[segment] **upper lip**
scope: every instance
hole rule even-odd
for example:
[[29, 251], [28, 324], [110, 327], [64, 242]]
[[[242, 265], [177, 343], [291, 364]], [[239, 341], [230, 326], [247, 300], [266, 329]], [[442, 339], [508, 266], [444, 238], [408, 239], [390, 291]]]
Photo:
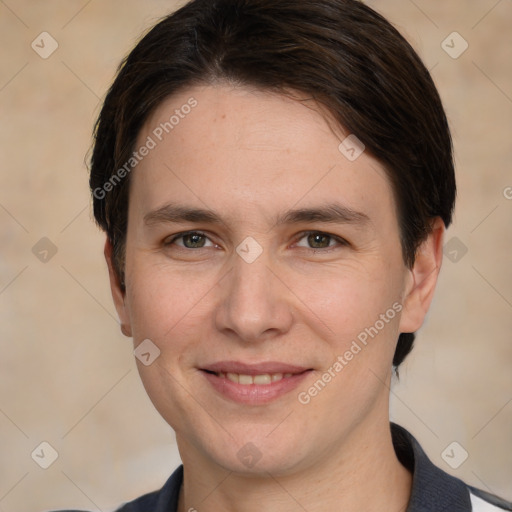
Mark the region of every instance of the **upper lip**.
[[200, 368], [204, 370], [217, 373], [233, 373], [247, 375], [253, 375], [286, 373], [298, 374], [311, 369], [304, 367], [278, 362], [246, 363], [235, 361], [219, 361]]

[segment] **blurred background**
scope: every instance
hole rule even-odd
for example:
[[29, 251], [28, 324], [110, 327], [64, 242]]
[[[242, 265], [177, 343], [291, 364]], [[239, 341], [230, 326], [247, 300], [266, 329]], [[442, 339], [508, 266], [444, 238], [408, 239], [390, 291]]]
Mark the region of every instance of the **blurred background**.
[[[92, 221], [86, 162], [93, 124], [119, 62], [149, 26], [184, 2], [157, 0], [0, 0], [1, 67], [0, 72], [0, 349], [0, 512], [31, 512], [63, 508], [110, 511], [123, 502], [160, 487], [180, 461], [172, 431], [153, 408], [139, 380], [132, 352], [132, 341], [122, 335], [111, 298], [103, 252], [104, 237]], [[454, 137], [459, 194], [455, 220], [446, 237], [445, 256], [437, 295], [424, 328], [392, 388], [392, 418], [415, 434], [434, 464], [480, 488], [512, 500], [512, 172], [512, 3], [507, 0], [451, 1], [383, 0], [368, 3], [387, 17], [409, 39], [431, 71], [444, 102]]]

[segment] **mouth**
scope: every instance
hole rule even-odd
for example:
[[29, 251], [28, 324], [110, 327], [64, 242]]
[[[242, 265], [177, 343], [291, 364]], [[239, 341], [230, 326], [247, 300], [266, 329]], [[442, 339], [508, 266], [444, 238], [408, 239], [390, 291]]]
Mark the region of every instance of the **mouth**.
[[254, 384], [261, 385], [269, 385], [274, 382], [278, 382], [284, 378], [290, 378], [295, 374], [289, 373], [271, 373], [273, 374], [268, 373], [255, 375], [241, 374], [229, 372], [207, 372], [213, 374], [220, 378], [224, 378], [228, 379], [232, 382], [243, 385], [250, 385]]
[[224, 397], [236, 402], [251, 405], [264, 404], [276, 399], [295, 389], [304, 378], [314, 370], [303, 367], [276, 362], [253, 364], [249, 364], [232, 361], [225, 361], [212, 364], [200, 369], [203, 374], [215, 391]]

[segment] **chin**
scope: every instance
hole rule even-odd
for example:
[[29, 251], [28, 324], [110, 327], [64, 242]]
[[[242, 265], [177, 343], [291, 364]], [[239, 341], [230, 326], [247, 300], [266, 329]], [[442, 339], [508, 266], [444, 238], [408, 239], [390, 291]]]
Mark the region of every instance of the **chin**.
[[257, 436], [239, 436], [238, 441], [232, 441], [221, 449], [211, 453], [211, 445], [205, 446], [212, 461], [226, 470], [241, 475], [253, 477], [263, 476], [268, 479], [269, 472], [272, 476], [284, 476], [298, 471], [305, 463], [304, 443], [290, 436], [285, 439], [276, 438], [272, 441], [261, 435]]

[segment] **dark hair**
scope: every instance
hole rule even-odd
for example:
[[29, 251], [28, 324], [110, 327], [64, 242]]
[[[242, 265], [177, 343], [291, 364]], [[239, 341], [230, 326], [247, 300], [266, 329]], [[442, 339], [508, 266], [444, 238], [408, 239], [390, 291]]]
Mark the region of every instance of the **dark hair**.
[[[362, 141], [368, 151], [384, 165], [393, 188], [397, 211], [404, 262], [411, 268], [418, 246], [430, 232], [432, 219], [440, 216], [447, 227], [451, 221], [456, 191], [450, 131], [439, 95], [428, 71], [410, 45], [388, 21], [358, 0], [193, 0], [161, 21], [148, 32], [124, 60], [107, 95], [96, 125], [90, 177], [95, 219], [113, 244], [115, 271], [124, 284], [124, 261], [130, 176], [112, 183], [116, 173], [130, 160], [138, 134], [149, 115], [169, 96], [194, 85], [225, 81], [237, 85], [246, 85], [283, 94], [291, 90], [307, 95], [325, 107], [339, 124]], [[392, 365], [397, 368], [412, 348], [415, 333], [400, 333]]]

